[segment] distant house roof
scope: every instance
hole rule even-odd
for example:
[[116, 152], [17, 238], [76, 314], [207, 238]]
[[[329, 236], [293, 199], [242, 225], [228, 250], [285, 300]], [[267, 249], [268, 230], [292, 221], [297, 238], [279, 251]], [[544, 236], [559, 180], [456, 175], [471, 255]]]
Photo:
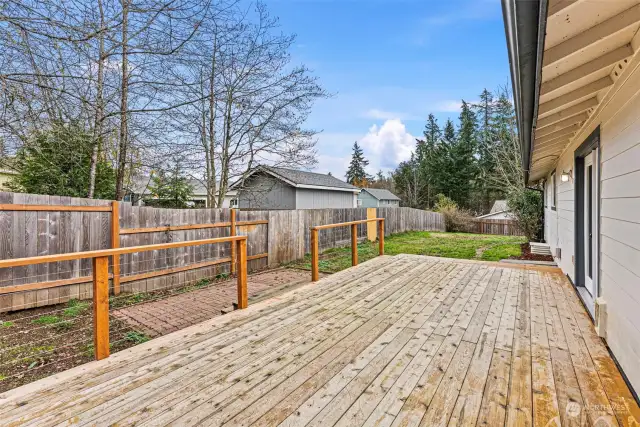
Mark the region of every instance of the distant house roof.
[[489, 213], [484, 215], [479, 216], [476, 218], [485, 218], [501, 213], [510, 212], [510, 210], [507, 204], [507, 200], [496, 200], [493, 205]]
[[384, 189], [364, 188], [362, 190], [367, 192], [377, 199], [380, 200], [402, 200], [388, 190]]
[[491, 214], [501, 212], [508, 211], [509, 209], [507, 205], [507, 201], [505, 200], [496, 200], [493, 205], [490, 211]]
[[[294, 187], [299, 188], [321, 189], [328, 190], [339, 191], [360, 192], [359, 188], [338, 179], [330, 175], [290, 169], [265, 166], [258, 166], [251, 171], [245, 179], [256, 173], [261, 172], [266, 173]], [[236, 189], [242, 181], [238, 180], [229, 187], [232, 189]]]

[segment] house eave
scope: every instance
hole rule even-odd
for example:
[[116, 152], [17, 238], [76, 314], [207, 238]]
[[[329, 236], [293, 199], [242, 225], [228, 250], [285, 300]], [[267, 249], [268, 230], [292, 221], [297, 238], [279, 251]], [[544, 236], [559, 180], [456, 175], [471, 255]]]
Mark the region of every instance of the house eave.
[[533, 135], [538, 107], [538, 94], [539, 90], [546, 18], [547, 0], [518, 1], [514, 0], [502, 0], [503, 17], [506, 36], [512, 82], [514, 103], [517, 120], [518, 134], [520, 142], [525, 185], [529, 180], [529, 173], [531, 166], [531, 159]]

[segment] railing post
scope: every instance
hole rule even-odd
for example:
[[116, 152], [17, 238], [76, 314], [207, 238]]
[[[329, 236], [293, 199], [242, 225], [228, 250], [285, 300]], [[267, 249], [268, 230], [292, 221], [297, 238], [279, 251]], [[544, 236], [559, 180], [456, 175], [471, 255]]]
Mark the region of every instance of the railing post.
[[248, 307], [247, 273], [247, 239], [237, 240], [237, 244], [231, 246], [237, 246], [237, 282], [238, 304], [238, 309], [244, 309]]
[[384, 255], [384, 236], [385, 234], [384, 219], [382, 219], [378, 221], [378, 229], [379, 249], [379, 256]]
[[[236, 236], [236, 213], [235, 209], [231, 209], [230, 214], [230, 236]], [[236, 245], [232, 243], [231, 248], [231, 274], [236, 273]]]
[[109, 276], [108, 272], [109, 258], [108, 256], [97, 257], [92, 259], [93, 267], [93, 298], [94, 344], [95, 359], [100, 360], [109, 356], [109, 291], [108, 287]]
[[358, 254], [357, 249], [358, 251], [357, 244], [358, 244], [357, 237], [357, 224], [352, 224], [351, 227], [351, 248], [352, 262], [352, 266], [354, 266], [358, 265]]
[[318, 249], [318, 230], [313, 228], [311, 230], [310, 242], [311, 246], [311, 262], [312, 278], [312, 282], [315, 282], [319, 280], [319, 263], [318, 256], [319, 258]]
[[[119, 212], [119, 201], [112, 201], [111, 230], [111, 238], [112, 242], [111, 247], [115, 249], [120, 247], [120, 235]], [[112, 269], [113, 277], [112, 281], [113, 285], [113, 291], [114, 295], [119, 295], [120, 291], [120, 256], [115, 254], [112, 258]]]

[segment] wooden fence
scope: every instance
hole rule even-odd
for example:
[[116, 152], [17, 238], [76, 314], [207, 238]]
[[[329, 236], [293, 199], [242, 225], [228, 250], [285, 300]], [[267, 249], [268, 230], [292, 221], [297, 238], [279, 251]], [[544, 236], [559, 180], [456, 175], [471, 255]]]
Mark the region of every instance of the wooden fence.
[[516, 221], [509, 219], [476, 219], [474, 222], [474, 232], [481, 234], [501, 235], [512, 236], [525, 236], [518, 227]]
[[[410, 230], [444, 230], [444, 221], [440, 214], [407, 208], [368, 208], [282, 211], [232, 211], [228, 209], [169, 209], [133, 206], [127, 203], [77, 198], [10, 193], [0, 193], [0, 260], [96, 250], [226, 237], [234, 234], [247, 236], [248, 271], [253, 271], [302, 258], [311, 248], [309, 230], [311, 226], [359, 220], [378, 217], [385, 218], [385, 235]], [[111, 272], [111, 292], [143, 292], [180, 286], [203, 278], [231, 272], [233, 255], [231, 243], [202, 247], [193, 246], [156, 251], [125, 253], [113, 261]], [[92, 297], [91, 262], [88, 258], [53, 263], [29, 265], [0, 269], [0, 312], [36, 307]], [[349, 244], [351, 236], [348, 229], [333, 229], [321, 234], [319, 244], [320, 250]], [[366, 238], [371, 231], [365, 224], [358, 226], [358, 239]]]

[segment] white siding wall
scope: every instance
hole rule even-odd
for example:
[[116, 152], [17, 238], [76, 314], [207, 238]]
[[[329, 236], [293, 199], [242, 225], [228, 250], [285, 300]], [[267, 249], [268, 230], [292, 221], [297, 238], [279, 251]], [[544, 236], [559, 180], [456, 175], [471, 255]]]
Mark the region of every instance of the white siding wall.
[[635, 71], [617, 93], [599, 113], [594, 123], [582, 132], [560, 158], [556, 168], [558, 195], [557, 211], [546, 208], [545, 227], [547, 240], [553, 249], [560, 247], [562, 251], [562, 259], [558, 261], [563, 271], [574, 280], [574, 179], [563, 184], [560, 179], [562, 171], [574, 170], [574, 151], [596, 126], [600, 123], [601, 147], [600, 295], [607, 304], [607, 343], [635, 389], [640, 391], [640, 288], [640, 66]]

